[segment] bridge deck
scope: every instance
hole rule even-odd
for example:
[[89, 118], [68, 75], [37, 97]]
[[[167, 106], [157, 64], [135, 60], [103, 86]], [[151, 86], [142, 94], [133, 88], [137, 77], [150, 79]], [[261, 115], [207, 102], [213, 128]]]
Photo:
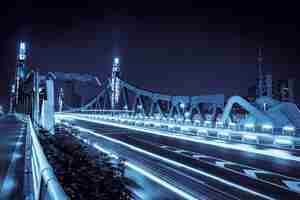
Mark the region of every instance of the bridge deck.
[[0, 200], [4, 199], [7, 200], [23, 199], [23, 192], [24, 170], [24, 157], [25, 145], [26, 123], [19, 120], [14, 116], [5, 116], [0, 118]]

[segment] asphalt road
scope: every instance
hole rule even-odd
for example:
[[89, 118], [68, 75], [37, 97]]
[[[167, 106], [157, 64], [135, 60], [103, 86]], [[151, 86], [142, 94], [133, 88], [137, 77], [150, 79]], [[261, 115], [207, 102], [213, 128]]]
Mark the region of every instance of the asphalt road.
[[[81, 132], [80, 137], [84, 138], [89, 140], [89, 143], [96, 144], [120, 157], [125, 158], [129, 162], [141, 168], [155, 176], [168, 182], [187, 193], [191, 195], [200, 199], [207, 199], [208, 195], [212, 196], [209, 199], [235, 199], [229, 195], [227, 196], [216, 191], [211, 189], [206, 188], [205, 186], [201, 186], [204, 182], [197, 179], [197, 174], [191, 175], [183, 173], [181, 169], [177, 167], [175, 168], [159, 160], [146, 155], [142, 153], [137, 152], [121, 145], [98, 137], [85, 132]], [[157, 199], [184, 199], [170, 191], [169, 190], [167, 196], [164, 192], [160, 192], [160, 190], [164, 191], [161, 186], [158, 185], [154, 191], [151, 191], [157, 196]], [[134, 181], [138, 177], [132, 177]], [[142, 186], [140, 187], [145, 187], [142, 182]], [[153, 194], [147, 194], [151, 196]]]
[[[162, 136], [157, 136], [152, 134], [135, 131], [87, 122], [79, 121], [73, 121], [72, 123], [95, 131], [96, 132], [118, 140], [163, 157], [183, 164], [194, 169], [210, 174], [214, 176], [264, 195], [276, 199], [300, 199], [299, 193], [297, 193], [297, 186], [293, 186], [294, 183], [298, 184], [298, 175], [295, 169], [299, 169], [299, 162], [282, 159], [275, 159], [272, 157], [264, 156], [246, 152], [208, 145], [190, 142]], [[112, 142], [88, 133], [81, 133], [91, 141], [96, 141], [104, 148], [110, 149], [118, 155], [127, 159], [139, 166], [143, 167], [147, 170], [192, 195], [196, 197], [201, 197], [204, 199], [263, 199], [252, 193], [247, 192], [214, 179], [179, 166], [172, 165], [163, 161], [133, 150], [127, 147]], [[289, 186], [282, 181], [289, 181]]]
[[23, 199], [23, 192], [24, 158], [24, 149], [25, 139], [24, 135], [26, 131], [26, 124], [18, 120], [13, 116], [5, 116], [0, 118], [0, 199], [7, 200], [16, 200]]

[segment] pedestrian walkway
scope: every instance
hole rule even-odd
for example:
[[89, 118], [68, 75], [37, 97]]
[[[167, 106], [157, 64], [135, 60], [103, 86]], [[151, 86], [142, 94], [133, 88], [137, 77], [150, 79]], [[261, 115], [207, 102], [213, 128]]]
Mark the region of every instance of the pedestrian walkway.
[[0, 200], [18, 200], [23, 199], [23, 193], [24, 171], [24, 157], [25, 143], [26, 127], [26, 123], [18, 119], [15, 116], [12, 115], [8, 116], [4, 116], [0, 117]]

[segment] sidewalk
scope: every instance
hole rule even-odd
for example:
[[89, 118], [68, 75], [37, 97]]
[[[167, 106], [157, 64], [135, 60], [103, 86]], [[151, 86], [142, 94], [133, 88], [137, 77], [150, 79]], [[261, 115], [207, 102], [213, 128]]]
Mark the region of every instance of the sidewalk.
[[0, 118], [0, 200], [16, 200], [23, 199], [23, 192], [24, 170], [24, 153], [25, 141], [26, 127], [26, 123], [19, 120], [14, 116], [11, 115]]

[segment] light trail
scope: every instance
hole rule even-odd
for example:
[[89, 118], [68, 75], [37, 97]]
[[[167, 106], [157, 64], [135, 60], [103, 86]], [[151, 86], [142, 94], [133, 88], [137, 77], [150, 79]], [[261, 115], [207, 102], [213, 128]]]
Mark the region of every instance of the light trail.
[[[154, 158], [159, 159], [165, 162], [176, 166], [181, 167], [199, 174], [205, 176], [222, 183], [240, 190], [260, 197], [266, 199], [270, 200], [274, 200], [275, 199], [271, 197], [255, 191], [245, 187], [239, 185], [221, 178], [197, 169], [188, 166], [170, 159], [157, 155], [134, 146], [123, 142], [103, 135], [95, 132], [89, 129], [83, 128], [79, 126], [72, 126], [84, 132], [87, 132], [91, 134], [102, 138], [110, 141], [116, 143], [120, 144], [138, 152], [143, 153]], [[96, 123], [101, 123], [98, 121], [75, 116], [68, 116], [64, 115], [65, 118], [68, 118], [88, 121]]]
[[[125, 161], [125, 165], [135, 171], [143, 175], [151, 180], [168, 189], [182, 197], [187, 200], [199, 200], [199, 199], [194, 197], [187, 193], [173, 186], [167, 182], [150, 173], [134, 164], [127, 161]], [[115, 159], [119, 159], [120, 158], [116, 155], [98, 145], [99, 144], [93, 143], [93, 145], [91, 145], [99, 151], [111, 156], [111, 157]], [[81, 137], [78, 137], [78, 139], [80, 139], [84, 141], [85, 143], [89, 144], [91, 143], [89, 143]], [[202, 198], [201, 200], [207, 200]]]
[[[236, 144], [234, 145], [226, 143], [223, 140], [220, 144], [220, 142], [210, 141], [204, 139], [198, 138], [193, 138], [181, 135], [182, 134], [173, 134], [171, 135], [158, 130], [153, 130], [141, 127], [135, 127], [127, 125], [116, 123], [98, 120], [88, 119], [86, 117], [76, 116], [79, 114], [68, 114], [69, 117], [74, 119], [89, 121], [94, 123], [98, 123], [100, 124], [113, 126], [121, 128], [124, 128], [137, 131], [140, 131], [157, 135], [174, 138], [193, 142], [207, 144], [224, 148], [231, 149], [239, 151], [244, 151], [248, 152], [277, 158], [281, 159], [290, 160], [298, 162], [300, 162], [300, 157], [292, 155], [288, 152], [283, 150], [269, 148], [271, 149], [257, 149], [249, 145], [245, 144]], [[63, 114], [62, 116], [66, 117], [67, 116]]]

